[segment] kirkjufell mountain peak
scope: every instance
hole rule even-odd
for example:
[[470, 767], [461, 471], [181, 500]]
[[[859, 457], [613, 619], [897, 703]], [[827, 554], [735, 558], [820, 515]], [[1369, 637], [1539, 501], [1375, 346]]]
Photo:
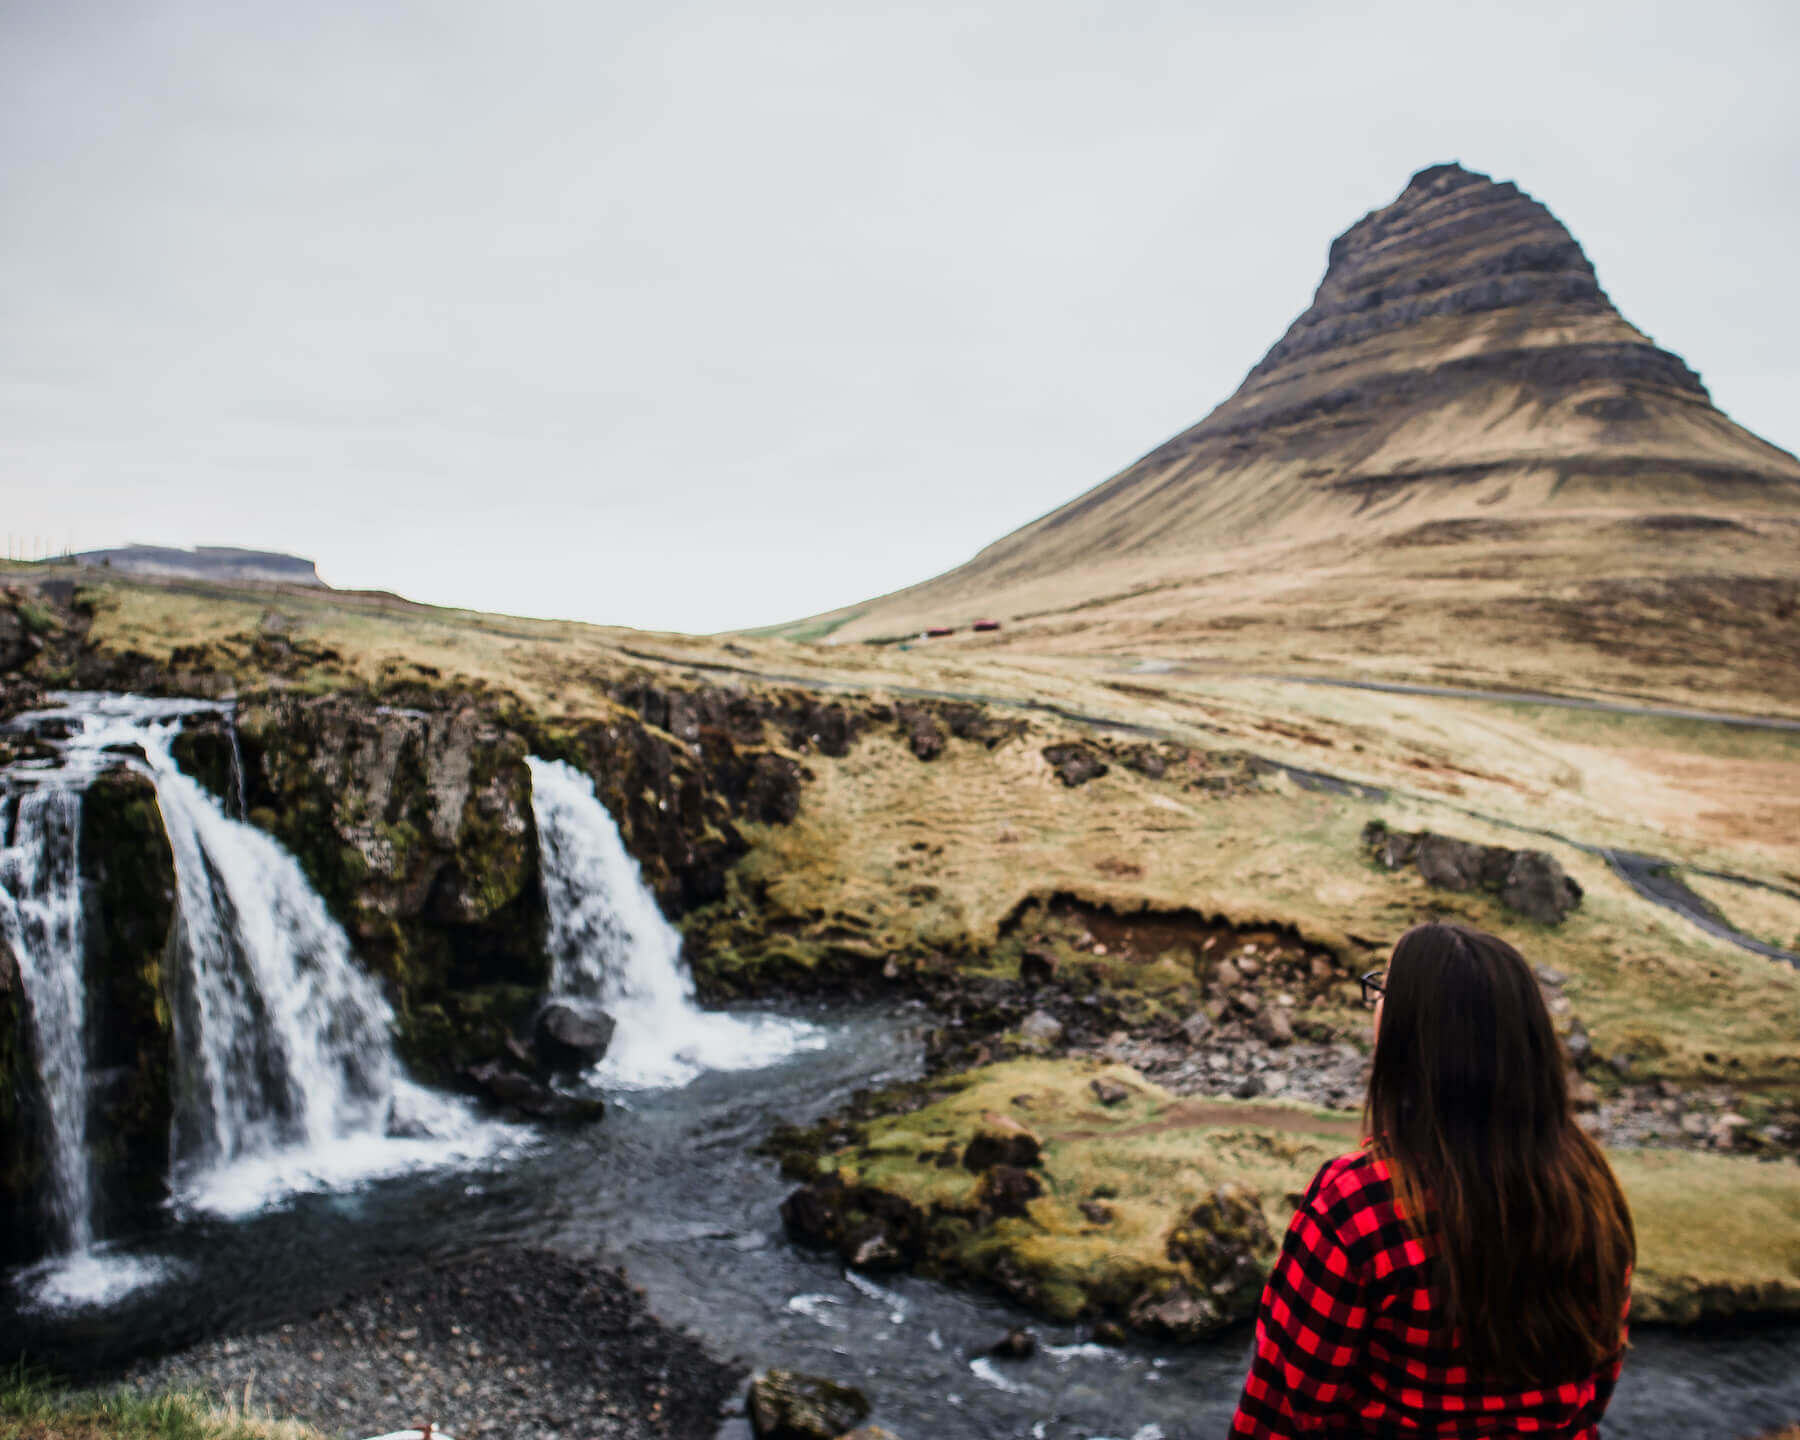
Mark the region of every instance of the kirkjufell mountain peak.
[[[980, 642], [1090, 652], [1192, 655], [1422, 673], [1456, 668], [1439, 649], [1444, 625], [1462, 620], [1515, 650], [1539, 684], [1543, 665], [1624, 643], [1634, 608], [1675, 613], [1697, 603], [1730, 651], [1761, 649], [1765, 627], [1791, 611], [1800, 582], [1800, 460], [1733, 423], [1682, 358], [1656, 346], [1617, 311], [1576, 239], [1546, 206], [1518, 187], [1449, 163], [1419, 170], [1391, 203], [1370, 212], [1333, 240], [1314, 299], [1221, 406], [1104, 483], [996, 542], [945, 576], [832, 615], [834, 642], [889, 639], [991, 617], [1004, 629]], [[1707, 671], [1739, 663], [1696, 646], [1679, 647], [1690, 689], [1727, 678]], [[1771, 643], [1794, 647], [1786, 626]]]

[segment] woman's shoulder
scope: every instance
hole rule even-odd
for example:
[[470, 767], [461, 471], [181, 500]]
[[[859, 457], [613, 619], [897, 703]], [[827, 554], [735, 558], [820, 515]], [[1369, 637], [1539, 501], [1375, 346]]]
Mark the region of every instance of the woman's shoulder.
[[1316, 1174], [1300, 1207], [1309, 1212], [1320, 1225], [1336, 1233], [1345, 1243], [1369, 1235], [1374, 1227], [1367, 1218], [1373, 1212], [1388, 1212], [1394, 1208], [1394, 1192], [1386, 1166], [1366, 1147], [1328, 1161]]
[[1387, 1169], [1369, 1147], [1365, 1146], [1326, 1162], [1316, 1174], [1307, 1192], [1307, 1202], [1322, 1202], [1327, 1208], [1346, 1201], [1367, 1201], [1391, 1197], [1392, 1191]]

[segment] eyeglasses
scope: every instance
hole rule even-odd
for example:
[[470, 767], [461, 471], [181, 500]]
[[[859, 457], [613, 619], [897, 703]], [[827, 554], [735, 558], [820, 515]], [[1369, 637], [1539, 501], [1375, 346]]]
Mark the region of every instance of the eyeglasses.
[[1373, 1008], [1385, 990], [1385, 968], [1370, 970], [1358, 978], [1361, 986], [1362, 1001], [1365, 1007]]

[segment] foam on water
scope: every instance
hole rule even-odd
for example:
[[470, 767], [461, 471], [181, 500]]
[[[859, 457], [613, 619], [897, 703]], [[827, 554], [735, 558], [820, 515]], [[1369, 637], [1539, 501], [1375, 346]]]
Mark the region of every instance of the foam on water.
[[168, 1281], [178, 1268], [162, 1259], [111, 1252], [100, 1246], [57, 1257], [22, 1271], [16, 1281], [34, 1308], [54, 1311], [109, 1307], [134, 1292]]
[[828, 1039], [817, 1026], [776, 1017], [744, 1017], [702, 1010], [696, 1003], [694, 981], [681, 955], [681, 936], [666, 922], [589, 778], [566, 763], [529, 758], [549, 923], [553, 994], [598, 1002], [618, 1024], [606, 1056], [589, 1076], [609, 1088], [656, 1089], [686, 1085], [707, 1070], [738, 1071], [771, 1065], [803, 1049], [823, 1049]]

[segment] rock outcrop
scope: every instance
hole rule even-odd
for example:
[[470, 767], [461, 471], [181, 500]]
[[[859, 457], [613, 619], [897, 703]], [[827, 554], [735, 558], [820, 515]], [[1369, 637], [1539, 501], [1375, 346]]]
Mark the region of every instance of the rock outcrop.
[[1411, 833], [1392, 830], [1380, 821], [1371, 821], [1362, 832], [1363, 847], [1376, 863], [1392, 871], [1412, 862], [1426, 882], [1435, 888], [1461, 892], [1480, 890], [1496, 895], [1508, 908], [1542, 925], [1558, 925], [1579, 907], [1583, 893], [1580, 886], [1564, 872], [1560, 863], [1546, 852], [1480, 845], [1427, 831]]

